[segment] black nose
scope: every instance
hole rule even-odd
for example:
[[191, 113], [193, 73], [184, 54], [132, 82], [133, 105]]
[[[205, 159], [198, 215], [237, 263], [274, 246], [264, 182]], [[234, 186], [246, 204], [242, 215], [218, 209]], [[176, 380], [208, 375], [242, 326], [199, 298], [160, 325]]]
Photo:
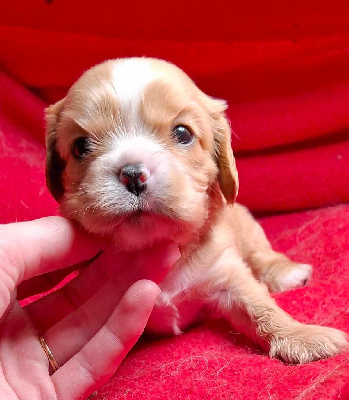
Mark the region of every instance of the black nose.
[[127, 165], [122, 168], [119, 174], [119, 178], [120, 182], [124, 184], [128, 191], [132, 193], [138, 197], [146, 188], [146, 184], [145, 183], [148, 178], [149, 173], [142, 164], [135, 164], [133, 165]]

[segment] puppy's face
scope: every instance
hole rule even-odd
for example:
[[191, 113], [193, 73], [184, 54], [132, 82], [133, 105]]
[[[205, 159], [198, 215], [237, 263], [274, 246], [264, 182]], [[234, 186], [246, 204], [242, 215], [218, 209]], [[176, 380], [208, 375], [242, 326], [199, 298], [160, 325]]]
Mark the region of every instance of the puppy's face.
[[230, 204], [234, 201], [238, 185], [236, 168], [230, 145], [230, 132], [229, 125], [224, 115], [225, 103], [211, 98], [200, 91], [184, 72], [173, 65], [160, 60], [135, 58], [108, 61], [89, 70], [72, 86], [66, 98], [47, 109], [47, 166], [46, 171], [48, 187], [60, 205], [62, 214], [77, 221], [88, 230], [97, 234], [113, 237], [120, 248], [127, 249], [141, 248], [161, 239], [170, 239], [183, 243], [203, 226], [209, 215], [211, 194], [220, 190]]

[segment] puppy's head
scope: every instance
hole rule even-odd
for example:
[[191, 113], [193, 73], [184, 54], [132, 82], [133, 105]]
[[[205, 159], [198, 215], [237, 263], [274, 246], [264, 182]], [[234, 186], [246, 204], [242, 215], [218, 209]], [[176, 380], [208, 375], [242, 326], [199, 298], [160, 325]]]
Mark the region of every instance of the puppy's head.
[[224, 102], [210, 97], [201, 92], [185, 73], [170, 63], [153, 59], [135, 58], [108, 61], [89, 70], [72, 86], [66, 98], [47, 109], [47, 155], [46, 176], [49, 189], [60, 205], [62, 214], [77, 221], [88, 230], [98, 234], [112, 236], [123, 249], [140, 248], [166, 238], [182, 243], [201, 228], [209, 216], [210, 204], [212, 193], [221, 192], [228, 203], [233, 203], [238, 189], [238, 181], [234, 158], [230, 146], [230, 127], [224, 113], [226, 106]]

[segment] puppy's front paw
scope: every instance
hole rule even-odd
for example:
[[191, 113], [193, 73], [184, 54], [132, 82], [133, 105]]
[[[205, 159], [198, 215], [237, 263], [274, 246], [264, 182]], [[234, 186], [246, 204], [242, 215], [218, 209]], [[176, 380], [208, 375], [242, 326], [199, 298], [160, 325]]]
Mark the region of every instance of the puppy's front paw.
[[271, 357], [280, 358], [288, 363], [295, 364], [301, 364], [326, 358], [332, 357], [349, 349], [349, 344], [347, 340], [347, 335], [343, 332], [333, 328], [312, 325], [308, 325], [297, 323], [293, 327], [284, 330], [286, 331], [273, 336], [270, 342], [270, 349], [269, 353]]
[[274, 267], [269, 273], [266, 280], [265, 278], [264, 280], [268, 287], [271, 292], [281, 292], [304, 286], [310, 278], [312, 273], [312, 266], [308, 264], [301, 264], [290, 262], [289, 263]]

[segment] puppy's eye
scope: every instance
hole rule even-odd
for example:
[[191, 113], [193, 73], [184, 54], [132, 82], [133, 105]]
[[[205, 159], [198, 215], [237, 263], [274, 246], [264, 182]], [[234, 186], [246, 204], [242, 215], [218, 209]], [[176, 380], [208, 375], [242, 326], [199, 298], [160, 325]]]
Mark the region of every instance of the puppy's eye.
[[76, 158], [80, 159], [86, 157], [90, 150], [90, 143], [87, 137], [81, 137], [77, 139], [76, 139], [73, 145], [73, 154]]
[[173, 137], [179, 144], [186, 145], [190, 144], [194, 140], [194, 136], [188, 128], [183, 125], [177, 125], [172, 131], [172, 135]]

